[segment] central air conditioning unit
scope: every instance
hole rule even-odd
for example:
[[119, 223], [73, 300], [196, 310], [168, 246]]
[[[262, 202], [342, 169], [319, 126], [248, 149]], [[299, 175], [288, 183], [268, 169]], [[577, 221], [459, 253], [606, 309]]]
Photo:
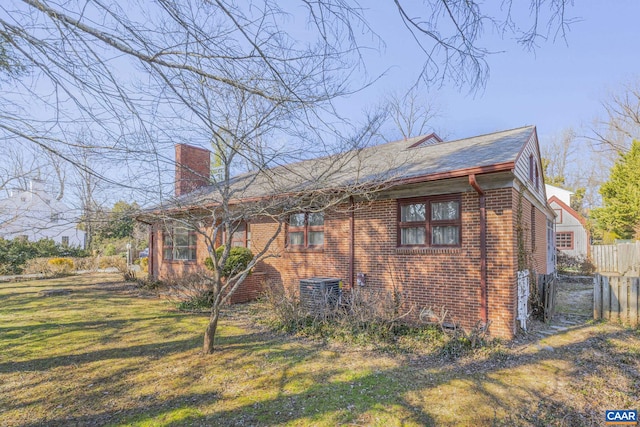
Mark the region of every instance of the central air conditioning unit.
[[310, 311], [317, 311], [327, 309], [334, 308], [340, 303], [341, 291], [341, 279], [335, 278], [321, 278], [315, 277], [300, 280], [300, 300], [303, 307]]

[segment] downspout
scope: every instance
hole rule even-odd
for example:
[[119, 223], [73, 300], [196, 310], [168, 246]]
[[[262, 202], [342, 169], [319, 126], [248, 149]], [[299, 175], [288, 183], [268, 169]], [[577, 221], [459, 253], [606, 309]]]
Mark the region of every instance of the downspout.
[[355, 222], [354, 203], [354, 199], [351, 195], [349, 199], [350, 203], [350, 229], [349, 252], [349, 274], [350, 286], [352, 290], [355, 285], [354, 275], [355, 253]]
[[480, 294], [481, 320], [486, 326], [488, 322], [488, 303], [487, 280], [487, 253], [486, 230], [487, 226], [486, 215], [486, 208], [485, 193], [479, 185], [474, 174], [469, 174], [469, 183], [479, 195], [480, 215], [480, 270], [481, 274], [480, 283]]

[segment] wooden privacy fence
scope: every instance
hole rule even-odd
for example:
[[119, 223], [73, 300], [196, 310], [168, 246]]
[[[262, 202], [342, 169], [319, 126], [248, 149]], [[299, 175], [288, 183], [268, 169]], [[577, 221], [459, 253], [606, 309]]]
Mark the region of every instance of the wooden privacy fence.
[[596, 267], [596, 271], [602, 273], [618, 273], [622, 275], [636, 276], [640, 276], [640, 240], [633, 243], [620, 243], [613, 245], [595, 245], [591, 246], [591, 260]]
[[636, 327], [639, 323], [640, 302], [639, 298], [640, 277], [633, 277], [613, 275], [596, 274], [594, 277], [594, 319], [600, 319], [617, 321]]

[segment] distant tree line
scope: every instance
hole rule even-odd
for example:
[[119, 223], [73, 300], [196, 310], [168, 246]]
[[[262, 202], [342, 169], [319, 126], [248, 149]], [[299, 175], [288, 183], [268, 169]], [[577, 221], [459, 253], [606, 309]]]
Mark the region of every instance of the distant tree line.
[[110, 209], [102, 209], [95, 211], [92, 217], [93, 224], [88, 228], [85, 218], [78, 227], [85, 230], [89, 228], [94, 233], [91, 246], [85, 249], [56, 243], [51, 239], [43, 239], [36, 241], [30, 241], [24, 238], [17, 238], [10, 240], [0, 238], [0, 275], [13, 275], [23, 273], [27, 260], [43, 257], [83, 257], [93, 255], [124, 255], [127, 249], [127, 244], [131, 245], [135, 257], [138, 251], [144, 249], [147, 245], [147, 232], [143, 225], [135, 221], [135, 217], [140, 210], [137, 204], [119, 201]]
[[79, 248], [55, 243], [52, 239], [43, 239], [33, 242], [23, 238], [19, 238], [8, 240], [0, 238], [0, 275], [14, 275], [23, 273], [24, 268], [28, 260], [41, 257], [78, 257], [87, 256], [87, 252]]

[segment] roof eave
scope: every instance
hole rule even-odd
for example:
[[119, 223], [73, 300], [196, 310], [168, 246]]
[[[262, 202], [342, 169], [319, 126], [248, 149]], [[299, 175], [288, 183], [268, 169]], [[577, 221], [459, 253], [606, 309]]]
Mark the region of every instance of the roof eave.
[[[389, 183], [389, 187], [448, 179], [463, 177], [471, 175], [477, 175], [501, 172], [513, 172], [516, 163], [512, 161], [492, 165], [475, 167], [423, 175], [392, 180]], [[213, 202], [200, 205], [187, 205], [165, 209], [155, 210], [139, 216], [135, 218], [140, 222], [149, 223], [143, 219], [152, 217], [156, 215], [168, 215], [175, 214], [191, 210], [213, 208], [220, 203]], [[298, 193], [283, 193], [276, 195], [250, 197], [231, 201], [230, 204], [249, 203], [255, 203], [269, 198], [278, 197], [290, 197], [297, 194]], [[335, 191], [339, 193], [340, 189], [318, 189], [315, 191]]]
[[464, 177], [470, 175], [478, 175], [498, 172], [513, 171], [515, 167], [515, 162], [511, 161], [492, 165], [468, 168], [445, 172], [442, 172], [406, 178], [402, 178], [392, 181], [392, 184], [399, 185], [409, 184], [455, 178]]

